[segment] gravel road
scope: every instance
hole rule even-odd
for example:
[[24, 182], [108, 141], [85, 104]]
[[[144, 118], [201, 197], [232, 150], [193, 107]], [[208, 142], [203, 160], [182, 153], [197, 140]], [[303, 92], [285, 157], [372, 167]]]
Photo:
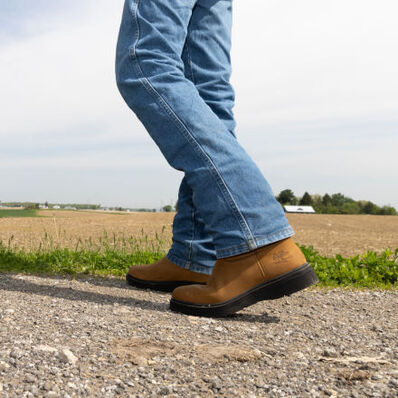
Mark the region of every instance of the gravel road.
[[259, 303], [227, 319], [212, 319], [191, 317], [170, 312], [168, 308], [169, 294], [129, 289], [123, 280], [90, 278], [77, 280], [19, 275], [0, 274], [0, 397], [144, 397], [148, 396], [191, 397], [398, 397], [398, 291], [379, 291], [312, 288], [280, 300]]

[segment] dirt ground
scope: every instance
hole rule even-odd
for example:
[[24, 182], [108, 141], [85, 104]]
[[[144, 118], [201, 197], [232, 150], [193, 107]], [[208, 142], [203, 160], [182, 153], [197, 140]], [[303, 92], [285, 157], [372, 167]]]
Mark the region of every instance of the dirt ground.
[[333, 255], [340, 254], [344, 256], [349, 256], [363, 253], [370, 249], [379, 252], [387, 248], [394, 250], [398, 247], [398, 216], [356, 215], [337, 215], [315, 214], [289, 214], [288, 218], [296, 234], [295, 239], [298, 243], [306, 245], [311, 245], [323, 255]]
[[123, 278], [69, 278], [6, 274], [0, 274], [0, 398], [27, 397], [97, 397], [101, 398], [122, 397], [214, 398], [229, 397], [306, 398], [349, 397], [396, 398], [398, 389], [397, 315], [398, 291], [387, 291], [312, 288], [279, 300], [263, 301], [225, 318], [213, 319], [188, 316], [169, 311], [170, 294], [129, 288]]
[[[12, 235], [12, 245], [29, 248], [37, 247], [42, 242], [49, 237], [61, 245], [74, 247], [77, 238], [97, 240], [107, 232], [109, 237], [114, 234], [118, 237], [138, 237], [147, 235], [149, 239], [155, 238], [156, 234], [169, 245], [171, 238], [171, 227], [175, 213], [109, 213], [89, 211], [63, 211], [43, 210], [38, 213], [41, 217], [31, 218], [0, 218], [0, 240], [6, 245]], [[369, 250], [381, 251], [386, 248], [394, 249], [398, 247], [398, 217], [390, 216], [357, 215], [288, 214], [287, 217], [296, 233], [295, 239], [299, 244], [311, 245], [322, 254], [329, 256], [339, 254], [346, 256], [361, 254]]]

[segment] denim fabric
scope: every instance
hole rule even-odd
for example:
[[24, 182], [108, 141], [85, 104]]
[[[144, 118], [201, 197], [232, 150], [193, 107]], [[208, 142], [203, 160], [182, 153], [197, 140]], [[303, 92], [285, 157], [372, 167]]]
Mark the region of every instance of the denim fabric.
[[235, 134], [235, 121], [233, 116], [234, 92], [229, 82], [231, 71], [230, 56], [232, 12], [232, 0], [125, 0], [116, 53], [116, 80], [121, 95], [142, 123], [170, 165], [185, 173], [179, 189], [178, 210], [173, 222], [173, 243], [167, 257], [178, 265], [195, 271], [210, 274], [216, 259], [237, 255], [291, 236], [295, 233], [288, 222], [280, 205], [276, 200], [269, 185], [259, 169], [238, 141]]

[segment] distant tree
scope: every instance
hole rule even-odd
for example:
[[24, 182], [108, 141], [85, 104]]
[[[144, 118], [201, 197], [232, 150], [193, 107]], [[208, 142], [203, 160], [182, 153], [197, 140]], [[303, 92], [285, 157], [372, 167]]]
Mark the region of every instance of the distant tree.
[[328, 205], [328, 207], [327, 205], [324, 211], [325, 214], [339, 214], [340, 212], [338, 207], [332, 205]]
[[368, 214], [372, 214], [374, 212], [376, 205], [370, 201], [367, 201], [365, 205], [363, 206], [362, 211], [363, 213]]
[[372, 208], [371, 214], [376, 215], [380, 215], [381, 213], [381, 208], [379, 206], [375, 205], [374, 204], [373, 210]]
[[364, 214], [364, 208], [367, 203], [367, 201], [363, 200], [358, 200], [357, 203], [359, 205], [360, 209], [360, 213], [363, 214]]
[[322, 203], [322, 196], [318, 194], [315, 194], [311, 195], [313, 202], [314, 205], [321, 205]]
[[329, 194], [326, 193], [322, 198], [322, 204], [325, 206], [327, 206], [331, 204], [331, 196], [330, 198]]
[[397, 211], [394, 207], [390, 206], [383, 206], [380, 210], [380, 214], [383, 215], [397, 215]]
[[313, 203], [312, 197], [310, 196], [308, 192], [305, 192], [302, 198], [300, 199], [299, 204], [299, 205], [306, 206], [311, 206]]
[[342, 207], [346, 201], [346, 199], [344, 195], [340, 193], [336, 193], [331, 196], [331, 204], [334, 206], [338, 207]]
[[49, 203], [46, 201], [44, 205], [46, 206], [44, 207], [49, 207]]
[[322, 196], [318, 194], [314, 194], [312, 195], [311, 195], [313, 203], [312, 205], [316, 213], [323, 213], [324, 211], [324, 207], [322, 203]]
[[360, 208], [357, 202], [346, 202], [341, 208], [340, 212], [343, 214], [359, 214], [360, 212]]
[[166, 205], [162, 207], [162, 210], [165, 212], [169, 212], [173, 211], [173, 207], [170, 205]]
[[295, 204], [297, 203], [297, 199], [294, 194], [292, 190], [288, 189], [284, 189], [286, 190], [281, 191], [277, 197], [276, 199], [280, 202], [279, 203], [283, 205], [288, 204]]

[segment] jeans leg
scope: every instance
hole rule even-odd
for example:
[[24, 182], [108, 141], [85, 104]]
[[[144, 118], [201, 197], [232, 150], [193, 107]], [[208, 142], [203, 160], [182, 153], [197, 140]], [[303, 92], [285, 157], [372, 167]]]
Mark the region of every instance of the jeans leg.
[[200, 95], [206, 103], [224, 124], [233, 136], [236, 136], [235, 131], [236, 123], [234, 118], [233, 109], [235, 101], [235, 93], [230, 81], [232, 71], [230, 54], [231, 46], [232, 14], [232, 1], [206, 0], [198, 0], [193, 10], [188, 28], [188, 32], [182, 56], [185, 67], [185, 74], [195, 85]]
[[[235, 96], [234, 89], [230, 83], [231, 69], [231, 60], [230, 55], [232, 19], [232, 6], [231, 1], [217, 2], [205, 0], [197, 2], [192, 11], [182, 55], [184, 66], [185, 76], [194, 83], [201, 97], [234, 136], [236, 123], [234, 118], [233, 111]], [[207, 231], [199, 212], [194, 206], [192, 200], [192, 190], [184, 177], [181, 182], [178, 196], [177, 213], [173, 221], [173, 243], [167, 255], [170, 260], [179, 265], [190, 270], [210, 274], [216, 260], [216, 254], [211, 235]], [[220, 47], [219, 40], [223, 41]]]
[[167, 255], [169, 260], [182, 267], [193, 271], [207, 274], [211, 274], [213, 268], [216, 260], [216, 253], [210, 233], [206, 229], [205, 224], [198, 211], [193, 204], [192, 198], [193, 194], [191, 187], [187, 183], [186, 177], [184, 177], [181, 182], [178, 195], [177, 212], [174, 218], [172, 230], [173, 230], [172, 245]]
[[[283, 239], [294, 234], [280, 206], [260, 170], [224, 124], [202, 98], [195, 86], [184, 74], [184, 64], [181, 57], [193, 8], [198, 1], [192, 0], [153, 0], [149, 2], [136, 0], [126, 0], [119, 36], [116, 58], [116, 71], [118, 87], [126, 102], [141, 121], [171, 166], [185, 173], [186, 180], [193, 192], [192, 198], [194, 206], [198, 209], [213, 240], [217, 259], [243, 253], [264, 245]], [[233, 0], [211, 0], [214, 6], [219, 3]]]

